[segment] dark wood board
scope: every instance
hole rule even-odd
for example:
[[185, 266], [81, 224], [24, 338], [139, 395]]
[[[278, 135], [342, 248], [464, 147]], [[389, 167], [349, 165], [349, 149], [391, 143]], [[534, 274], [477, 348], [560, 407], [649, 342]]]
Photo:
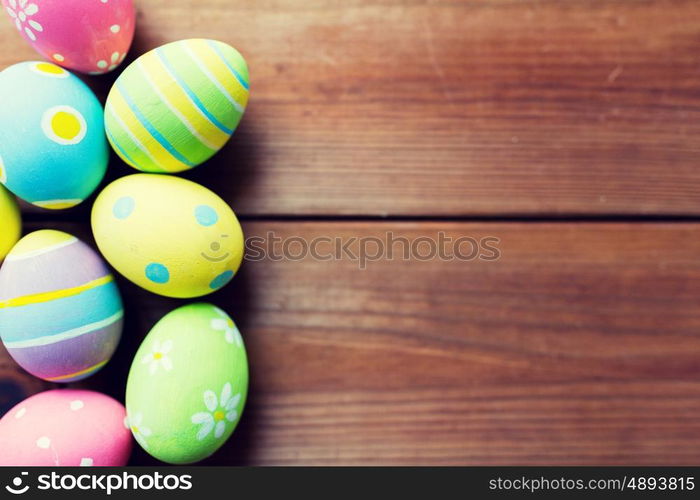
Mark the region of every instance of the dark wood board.
[[[215, 188], [242, 214], [447, 215], [700, 214], [700, 92], [700, 24], [700, 4], [695, 0], [382, 0], [264, 0], [138, 0], [137, 39], [129, 59], [163, 43], [189, 37], [213, 37], [236, 45], [248, 59], [253, 83], [250, 108], [231, 144], [211, 163], [190, 175]], [[6, 21], [0, 24], [0, 67], [37, 56]], [[113, 78], [89, 78], [100, 94], [105, 95]]]
[[[269, 231], [282, 238], [383, 237], [389, 231], [412, 240], [444, 232], [448, 237], [498, 237], [499, 261], [385, 260], [372, 262], [362, 271], [352, 259], [324, 262], [314, 260], [246, 262], [232, 285], [207, 299], [229, 311], [242, 329], [249, 353], [252, 379], [249, 403], [240, 426], [229, 443], [206, 464], [695, 464], [700, 461], [700, 278], [700, 227], [695, 224], [443, 223], [257, 222], [244, 224], [247, 235], [265, 237]], [[125, 337], [114, 360], [99, 374], [80, 385], [122, 397], [128, 366], [141, 339], [162, 315], [185, 302], [157, 297], [119, 280], [128, 311]], [[26, 394], [41, 388], [36, 382], [11, 375]], [[89, 239], [89, 234], [77, 225], [61, 224], [62, 228]], [[154, 463], [141, 453], [134, 454], [133, 464]]]
[[[361, 270], [353, 259], [247, 262], [233, 283], [210, 300], [232, 313], [243, 333], [249, 352], [252, 378], [249, 404], [234, 438], [205, 464], [256, 465], [523, 464], [700, 464], [700, 186], [700, 4], [695, 0], [261, 0], [138, 0], [137, 37], [129, 60], [163, 43], [189, 37], [215, 37], [239, 47], [249, 62], [252, 80], [251, 106], [231, 143], [212, 161], [185, 175], [219, 192], [241, 216], [248, 236], [321, 237], [434, 237], [441, 231], [452, 237], [497, 237], [501, 257], [496, 261], [380, 260]], [[130, 361], [142, 338], [161, 316], [184, 302], [156, 297], [119, 278], [127, 309], [126, 331], [116, 357], [102, 372], [79, 385], [122, 398]], [[23, 373], [0, 347], [0, 414], [25, 396], [52, 387]], [[76, 210], [53, 214], [24, 208], [27, 231], [43, 228], [64, 229], [90, 241], [89, 201]], [[7, 22], [0, 22], [0, 67], [38, 57]], [[103, 100], [115, 78], [111, 76], [85, 78]], [[133, 172], [114, 158], [106, 181]], [[156, 463], [137, 450], [132, 464]]]

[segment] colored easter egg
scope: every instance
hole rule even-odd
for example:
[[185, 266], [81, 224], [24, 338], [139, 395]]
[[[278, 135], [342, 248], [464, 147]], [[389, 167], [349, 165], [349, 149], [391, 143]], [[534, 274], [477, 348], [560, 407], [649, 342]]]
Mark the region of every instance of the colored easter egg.
[[7, 96], [0, 107], [0, 181], [17, 196], [32, 204], [49, 209], [63, 209], [77, 205], [90, 195], [103, 179], [109, 158], [109, 149], [104, 132], [102, 107], [95, 95], [79, 78], [56, 65], [45, 62], [26, 62], [11, 66], [0, 73], [0, 95]]
[[[1, 184], [0, 187], [0, 263], [10, 250], [20, 238], [21, 232], [21, 219], [19, 209], [15, 199]], [[0, 164], [0, 180], [3, 174], [2, 164]]]
[[125, 410], [122, 404], [101, 393], [84, 390], [60, 389], [37, 394], [19, 403], [0, 419], [0, 466], [124, 466], [128, 462], [132, 446], [131, 434], [125, 424]]
[[92, 225], [94, 237], [101, 252], [117, 271], [136, 284], [156, 294], [179, 298], [189, 298], [203, 296], [220, 289], [231, 280], [241, 264], [244, 251], [244, 237], [239, 222], [230, 207], [213, 192], [193, 182], [177, 177], [152, 174], [136, 174], [116, 180], [105, 188], [96, 199], [92, 213]]
[[64, 67], [84, 73], [101, 74], [115, 69], [124, 59], [133, 40], [135, 23], [135, 12], [132, 0], [2, 0], [2, 4], [11, 21], [24, 38], [31, 44], [36, 51], [51, 61]]
[[35, 376], [52, 382], [72, 382], [92, 375], [108, 362], [117, 346], [121, 335], [123, 311], [121, 299], [116, 285], [104, 262], [89, 246], [69, 234], [52, 230], [42, 230], [31, 233], [20, 240], [7, 256], [0, 270], [0, 337], [8, 352], [19, 365]]
[[233, 432], [238, 423], [246, 400], [248, 387], [248, 366], [246, 352], [240, 333], [231, 319], [224, 311], [210, 304], [200, 303], [185, 306], [170, 312], [157, 323], [143, 341], [134, 359], [128, 377], [126, 393], [126, 404], [129, 424], [136, 441], [150, 454], [161, 461], [177, 464], [192, 463], [208, 457], [223, 445]]
[[191, 39], [171, 43], [155, 49], [141, 56], [124, 70], [115, 83], [108, 97], [105, 112], [105, 126], [110, 143], [121, 158], [128, 164], [141, 171], [174, 173], [190, 169], [204, 162], [222, 148], [233, 133], [241, 119], [248, 102], [249, 90], [249, 76], [246, 62], [237, 50], [227, 44], [213, 40]]

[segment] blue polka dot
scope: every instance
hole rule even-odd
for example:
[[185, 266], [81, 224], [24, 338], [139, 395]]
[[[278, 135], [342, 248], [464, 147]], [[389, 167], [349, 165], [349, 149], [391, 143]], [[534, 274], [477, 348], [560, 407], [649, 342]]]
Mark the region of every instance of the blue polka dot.
[[209, 284], [210, 288], [215, 290], [220, 288], [224, 286], [232, 279], [234, 275], [233, 271], [226, 271], [218, 276]]
[[214, 224], [218, 221], [219, 217], [215, 210], [211, 207], [207, 205], [198, 205], [195, 210], [195, 217], [199, 224], [203, 226], [210, 226]]
[[168, 282], [170, 278], [169, 272], [166, 266], [158, 263], [151, 263], [146, 267], [145, 271], [146, 277], [154, 283], [163, 284]]
[[121, 219], [125, 219], [131, 215], [134, 210], [135, 206], [135, 200], [131, 197], [127, 196], [118, 199], [113, 207], [113, 213], [116, 218]]

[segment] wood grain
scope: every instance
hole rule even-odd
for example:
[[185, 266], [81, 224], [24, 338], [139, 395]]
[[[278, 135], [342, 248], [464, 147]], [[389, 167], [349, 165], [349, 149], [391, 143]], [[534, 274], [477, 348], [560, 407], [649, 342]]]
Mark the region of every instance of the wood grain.
[[[700, 462], [700, 275], [700, 227], [695, 224], [645, 224], [405, 223], [401, 224], [260, 222], [246, 225], [247, 235], [265, 237], [269, 230], [279, 237], [381, 237], [388, 231], [407, 238], [447, 236], [498, 237], [501, 256], [498, 261], [376, 261], [360, 271], [353, 260], [321, 262], [313, 260], [247, 262], [232, 285], [210, 298], [231, 313], [242, 331], [249, 351], [252, 383], [249, 403], [240, 426], [229, 443], [206, 464], [691, 464]], [[157, 297], [120, 280], [128, 312], [124, 338], [116, 357], [105, 369], [81, 385], [122, 397], [129, 364], [141, 338], [163, 314], [184, 302]], [[153, 464], [152, 460], [137, 451], [133, 464]], [[65, 229], [83, 235], [77, 226], [65, 225]]]
[[[167, 41], [198, 36], [218, 38], [239, 47], [250, 63], [253, 88], [250, 109], [233, 141], [215, 160], [190, 175], [219, 191], [242, 214], [488, 215], [537, 214], [700, 214], [700, 171], [697, 167], [700, 141], [699, 3], [694, 0], [431, 0], [312, 0], [301, 2], [290, 0], [138, 0], [138, 34], [131, 58]], [[7, 21], [0, 24], [0, 67], [36, 56]], [[89, 80], [103, 95], [112, 81], [109, 77]]]
[[375, 262], [361, 272], [353, 262], [249, 262], [245, 308], [236, 311], [236, 299], [214, 298], [245, 322], [244, 333], [251, 355], [253, 397], [244, 433], [214, 460], [238, 463], [333, 464], [606, 464], [698, 463], [700, 430], [700, 313], [695, 305], [700, 292], [699, 229], [694, 225], [357, 224], [249, 224], [249, 236], [273, 230], [283, 236], [377, 236], [392, 231], [412, 239], [444, 231], [450, 236], [499, 237], [502, 256], [497, 262]]
[[[353, 259], [247, 262], [234, 283], [210, 299], [233, 314], [249, 348], [252, 381], [249, 404], [234, 438], [206, 464], [355, 464], [524, 464], [698, 464], [700, 454], [700, 225], [693, 223], [566, 223], [570, 215], [700, 215], [700, 95], [698, 2], [691, 0], [431, 0], [311, 0], [297, 3], [290, 0], [138, 0], [138, 34], [131, 58], [164, 42], [198, 36], [218, 38], [239, 47], [250, 63], [253, 85], [251, 107], [233, 141], [215, 160], [187, 175], [219, 192], [239, 214], [260, 220], [244, 224], [248, 236], [313, 237], [403, 237], [497, 237], [499, 260], [378, 260], [362, 271]], [[80, 385], [122, 398], [130, 361], [144, 335], [162, 315], [185, 302], [156, 297], [119, 278], [127, 310], [125, 335], [111, 364]], [[0, 414], [21, 398], [50, 386], [27, 376], [0, 349]], [[27, 215], [26, 232], [43, 227], [65, 229], [89, 241], [88, 203], [73, 212]], [[0, 66], [36, 57], [6, 22], [0, 24]], [[420, 217], [424, 222], [305, 221], [313, 215]], [[562, 222], [459, 222], [468, 216], [521, 217], [561, 216]], [[103, 99], [114, 77], [86, 79]], [[132, 172], [114, 159], [108, 179]], [[136, 450], [132, 464], [154, 464], [144, 453]], [[429, 220], [442, 215], [456, 222]]]

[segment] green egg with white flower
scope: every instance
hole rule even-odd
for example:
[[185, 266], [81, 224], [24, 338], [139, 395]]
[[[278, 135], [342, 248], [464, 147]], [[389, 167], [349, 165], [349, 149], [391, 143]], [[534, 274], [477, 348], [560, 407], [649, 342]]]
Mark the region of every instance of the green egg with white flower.
[[204, 302], [181, 307], [164, 316], [153, 328], [145, 338], [136, 354], [129, 372], [126, 391], [127, 424], [141, 447], [156, 459], [173, 464], [186, 464], [203, 460], [219, 449], [232, 434], [238, 423], [246, 401], [249, 377], [246, 350], [239, 331], [229, 316], [218, 307]]

